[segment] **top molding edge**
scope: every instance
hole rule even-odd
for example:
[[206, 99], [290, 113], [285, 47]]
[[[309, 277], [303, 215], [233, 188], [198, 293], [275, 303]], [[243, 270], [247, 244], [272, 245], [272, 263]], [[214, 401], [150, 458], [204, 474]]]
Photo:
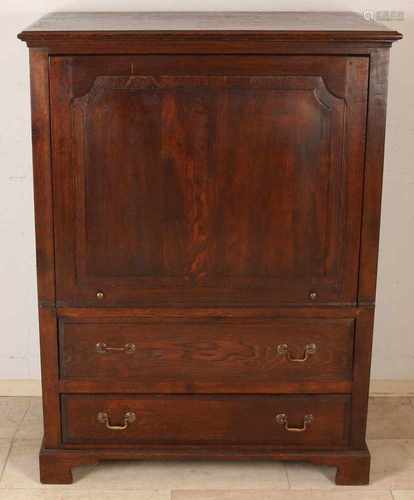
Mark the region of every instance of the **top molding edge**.
[[229, 48], [233, 45], [246, 44], [246, 50], [250, 44], [257, 46], [257, 44], [270, 46], [287, 43], [296, 46], [300, 44], [327, 44], [378, 46], [391, 46], [393, 42], [400, 40], [402, 36], [398, 31], [378, 32], [291, 32], [279, 32], [275, 33], [263, 32], [226, 32], [222, 31], [218, 32], [164, 32], [89, 32], [36, 32], [24, 31], [18, 35], [18, 38], [26, 43], [28, 47], [52, 50], [59, 49], [63, 52], [69, 52], [73, 49], [80, 50], [93, 49], [97, 46], [110, 48], [126, 45], [130, 51], [134, 44], [154, 44], [153, 49], [158, 52], [156, 44], [163, 46], [171, 44], [182, 46], [195, 46], [215, 47], [219, 44], [224, 44]]
[[19, 34], [18, 38], [24, 41], [31, 47], [74, 46], [78, 48], [83, 44], [115, 44], [148, 41], [155, 42], [206, 43], [225, 42], [308, 43], [306, 42], [339, 43], [389, 44], [402, 38], [401, 34], [377, 23], [365, 19], [361, 15], [351, 12], [167, 12], [134, 12], [112, 13], [96, 12], [74, 13], [67, 12], [48, 14]]

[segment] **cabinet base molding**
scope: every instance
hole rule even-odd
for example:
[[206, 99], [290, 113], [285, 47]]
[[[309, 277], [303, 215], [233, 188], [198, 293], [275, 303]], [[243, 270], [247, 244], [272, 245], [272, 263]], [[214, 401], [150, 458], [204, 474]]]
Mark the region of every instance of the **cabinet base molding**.
[[364, 485], [369, 483], [370, 461], [370, 454], [367, 447], [360, 450], [311, 451], [285, 450], [279, 448], [262, 446], [230, 446], [226, 447], [200, 446], [178, 446], [172, 447], [146, 446], [141, 448], [127, 449], [49, 449], [42, 446], [39, 457], [41, 482], [45, 484], [71, 484], [73, 481], [72, 468], [84, 465], [95, 465], [102, 461], [111, 460], [217, 460], [229, 461], [261, 460], [307, 462], [317, 465], [324, 465], [337, 467], [337, 471], [335, 481], [337, 485]]

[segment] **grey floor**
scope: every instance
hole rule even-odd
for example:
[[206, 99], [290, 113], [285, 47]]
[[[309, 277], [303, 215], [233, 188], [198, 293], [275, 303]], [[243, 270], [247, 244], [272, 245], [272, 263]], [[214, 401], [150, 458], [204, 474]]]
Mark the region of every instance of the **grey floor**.
[[372, 454], [371, 485], [364, 487], [336, 487], [333, 482], [335, 469], [298, 463], [266, 463], [132, 462], [105, 463], [92, 467], [82, 467], [75, 469], [75, 483], [70, 486], [41, 485], [38, 481], [37, 455], [42, 434], [41, 398], [2, 397], [0, 401], [0, 500], [133, 500], [317, 500], [366, 500], [370, 499], [387, 500], [414, 500], [414, 398], [377, 397], [370, 400], [368, 435], [368, 443]]

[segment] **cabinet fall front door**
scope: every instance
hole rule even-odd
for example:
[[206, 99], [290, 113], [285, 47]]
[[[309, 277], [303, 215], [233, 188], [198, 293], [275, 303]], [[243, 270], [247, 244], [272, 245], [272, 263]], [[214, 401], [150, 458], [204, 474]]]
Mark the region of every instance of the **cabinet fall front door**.
[[361, 56], [162, 56], [79, 56], [51, 56], [50, 70], [55, 219], [56, 287], [58, 304], [147, 305], [155, 304], [215, 306], [248, 305], [264, 306], [288, 303], [356, 303], [357, 284], [367, 96], [368, 58]]

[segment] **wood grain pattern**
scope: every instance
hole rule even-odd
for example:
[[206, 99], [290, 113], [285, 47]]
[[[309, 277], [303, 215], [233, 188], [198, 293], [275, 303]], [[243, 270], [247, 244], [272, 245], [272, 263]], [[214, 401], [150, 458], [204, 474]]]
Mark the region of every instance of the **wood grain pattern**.
[[[300, 60], [284, 57], [284, 76], [247, 76], [246, 60], [226, 60], [229, 75], [211, 76], [221, 64], [214, 58], [206, 59], [200, 74], [187, 76], [185, 57], [180, 59], [180, 75], [160, 76], [156, 58], [151, 63], [157, 76], [91, 76], [100, 68], [86, 66], [82, 58], [54, 58], [52, 62], [52, 109], [60, 118], [53, 129], [54, 159], [57, 171], [55, 189], [63, 195], [56, 200], [57, 231], [56, 236], [57, 282], [59, 304], [97, 303], [96, 291], [104, 291], [103, 305], [157, 302], [172, 304], [230, 305], [309, 302], [310, 291], [317, 291], [316, 303], [355, 302], [359, 230], [362, 192], [363, 136], [360, 131], [365, 119], [367, 58], [339, 61], [346, 68], [345, 81], [338, 81], [344, 95], [338, 98], [325, 86], [324, 77], [331, 59], [319, 59], [319, 76], [303, 76]], [[136, 72], [136, 57], [122, 61]], [[270, 71], [264, 60], [259, 72]], [[101, 70], [108, 65], [104, 57], [100, 60]], [[85, 92], [78, 96], [74, 92], [80, 87]], [[338, 187], [347, 184], [344, 194]], [[187, 64], [195, 71], [191, 58]]]
[[84, 307], [68, 308], [57, 308], [58, 316], [75, 323], [89, 321], [96, 323], [124, 323], [142, 321], [149, 323], [172, 322], [178, 323], [183, 322], [203, 323], [207, 321], [234, 320], [240, 323], [244, 321], [266, 322], [282, 318], [305, 319], [343, 319], [356, 318], [361, 308], [339, 305], [337, 306], [289, 307], [243, 308], [188, 308], [184, 310], [180, 308], [129, 308], [125, 307], [119, 308], [89, 308]]
[[[282, 397], [260, 396], [132, 396], [124, 397], [118, 396], [62, 395], [63, 441], [68, 444], [105, 445], [111, 444], [132, 446], [141, 443], [164, 444], [277, 444], [287, 446], [295, 446], [320, 448], [345, 446], [348, 442], [348, 414], [350, 397], [344, 396], [288, 396]], [[110, 415], [112, 425], [119, 425], [126, 411], [136, 412], [136, 420], [123, 431], [110, 430], [97, 420], [97, 414], [102, 411], [106, 412]], [[312, 414], [314, 419], [305, 432], [289, 432], [274, 420], [278, 413], [287, 413], [291, 426], [302, 427], [304, 415]]]
[[380, 32], [392, 34], [392, 30], [381, 24], [365, 19], [362, 15], [352, 12], [290, 12], [286, 11], [252, 12], [213, 12], [208, 12], [61, 12], [49, 13], [31, 25], [22, 33], [31, 32], [86, 32], [93, 31], [98, 36], [107, 32], [120, 31], [124, 32], [147, 31], [192, 31], [203, 32], [204, 30], [224, 32], [228, 30], [245, 31], [280, 31], [285, 32], [306, 31], [315, 31], [323, 33], [327, 31], [364, 32]]
[[368, 118], [367, 125], [367, 137], [364, 197], [364, 208], [362, 224], [358, 302], [362, 305], [375, 303], [380, 226], [384, 147], [388, 78], [389, 49], [375, 50], [371, 56]]
[[30, 79], [31, 91], [32, 125], [33, 171], [35, 215], [37, 278], [39, 305], [53, 306], [55, 302], [55, 284], [53, 216], [52, 170], [51, 161], [50, 138], [49, 91], [49, 64], [47, 52], [36, 49], [30, 49]]
[[355, 349], [353, 369], [353, 379], [358, 383], [354, 383], [352, 391], [352, 446], [362, 448], [365, 446], [365, 437], [366, 431], [369, 391], [373, 335], [374, 321], [374, 308], [365, 308], [360, 310], [356, 324], [355, 339]]
[[[28, 46], [69, 47], [79, 47], [93, 44], [96, 51], [102, 41], [108, 47], [127, 42], [134, 44], [133, 50], [139, 50], [139, 45], [146, 42], [169, 42], [177, 51], [177, 41], [195, 43], [205, 41], [212, 47], [223, 41], [248, 44], [252, 45], [257, 40], [273, 44], [279, 42], [302, 42], [323, 41], [332, 45], [338, 42], [355, 43], [388, 44], [401, 38], [400, 34], [374, 22], [365, 20], [361, 15], [350, 12], [220, 12], [176, 13], [172, 12], [136, 13], [73, 13], [68, 12], [49, 14], [19, 34], [19, 38], [27, 42]], [[218, 47], [223, 52], [224, 45]]]
[[[190, 384], [182, 381], [182, 379], [172, 380], [151, 380], [151, 391], [149, 391], [146, 379], [112, 379], [103, 384], [95, 378], [87, 379], [61, 379], [58, 386], [60, 393], [92, 394], [105, 394], [110, 393], [117, 394], [148, 394], [148, 392], [160, 394], [183, 394], [187, 393], [202, 394], [226, 394], [230, 393], [239, 394], [251, 394], [251, 386], [240, 379], [231, 381], [231, 387], [228, 381], [223, 382], [219, 380], [209, 381], [202, 381], [192, 380]], [[255, 383], [255, 394], [351, 394], [353, 387], [353, 380], [329, 381], [312, 380], [308, 381], [291, 381], [280, 379], [276, 380], [272, 379]]]
[[44, 424], [44, 443], [46, 447], [53, 448], [59, 446], [61, 439], [61, 426], [60, 401], [58, 385], [59, 373], [57, 319], [54, 308], [39, 308], [39, 323], [40, 341], [41, 361], [42, 383], [43, 416]]
[[[243, 385], [243, 392], [258, 392], [264, 384], [269, 391], [273, 382], [281, 380], [300, 383], [313, 382], [339, 382], [351, 379], [352, 369], [354, 324], [353, 320], [325, 320], [281, 319], [267, 323], [214, 321], [202, 324], [191, 323], [175, 323], [148, 324], [144, 322], [132, 323], [94, 323], [87, 320], [83, 323], [60, 322], [60, 376], [65, 379], [99, 380], [103, 386], [112, 381], [137, 380], [144, 382], [146, 392], [156, 392], [162, 383], [166, 390], [179, 384], [189, 392], [197, 392], [205, 386], [207, 391], [212, 384], [220, 382], [222, 392], [238, 392]], [[305, 363], [292, 361], [277, 352], [277, 345], [288, 344], [290, 357], [303, 358], [306, 345], [315, 344], [316, 350]], [[133, 344], [135, 350], [99, 352], [97, 345], [103, 343], [110, 348], [121, 348]]]

